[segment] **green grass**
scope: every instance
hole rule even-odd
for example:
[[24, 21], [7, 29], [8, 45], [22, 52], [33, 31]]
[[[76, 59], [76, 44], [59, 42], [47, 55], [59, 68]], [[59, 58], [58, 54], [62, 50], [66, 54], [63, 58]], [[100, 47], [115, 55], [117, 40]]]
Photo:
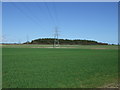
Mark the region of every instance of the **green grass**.
[[117, 82], [118, 69], [117, 64], [118, 66], [118, 53], [116, 49], [98, 49], [70, 48], [14, 48], [10, 48], [4, 47], [3, 50], [3, 62], [2, 60], [3, 66], [3, 88], [53, 88], [94, 88], [103, 86], [112, 83]]

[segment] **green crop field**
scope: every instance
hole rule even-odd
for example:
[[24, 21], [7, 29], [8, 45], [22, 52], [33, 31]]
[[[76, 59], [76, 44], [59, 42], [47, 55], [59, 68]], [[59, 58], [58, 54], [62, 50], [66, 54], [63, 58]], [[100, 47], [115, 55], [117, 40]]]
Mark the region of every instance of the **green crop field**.
[[[3, 58], [2, 62], [3, 68], [2, 75], [3, 79], [2, 83], [3, 88], [94, 88], [103, 87], [112, 83], [116, 83], [118, 79], [118, 53], [117, 46], [93, 46], [95, 45], [90, 46], [88, 45], [84, 46], [75, 45], [77, 46], [67, 45], [69, 46], [64, 45], [60, 47], [64, 47], [62, 48], [40, 48], [43, 47], [49, 47], [46, 45], [42, 46], [42, 45], [3, 45], [3, 55], [2, 53]], [[65, 47], [70, 47], [68, 48], [64, 48]], [[71, 48], [74, 47], [76, 48]]]

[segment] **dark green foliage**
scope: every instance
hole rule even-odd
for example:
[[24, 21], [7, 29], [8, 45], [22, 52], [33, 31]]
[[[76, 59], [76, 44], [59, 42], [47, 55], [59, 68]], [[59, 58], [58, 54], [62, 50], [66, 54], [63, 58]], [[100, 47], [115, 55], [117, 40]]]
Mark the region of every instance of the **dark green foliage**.
[[[66, 45], [109, 45], [106, 43], [99, 43], [95, 41], [89, 40], [81, 40], [77, 39], [75, 40], [63, 39], [59, 39], [60, 44], [63, 45], [61, 44]], [[33, 40], [28, 44], [53, 44], [54, 43], [54, 39], [52, 38], [42, 38], [44, 39], [39, 39]]]

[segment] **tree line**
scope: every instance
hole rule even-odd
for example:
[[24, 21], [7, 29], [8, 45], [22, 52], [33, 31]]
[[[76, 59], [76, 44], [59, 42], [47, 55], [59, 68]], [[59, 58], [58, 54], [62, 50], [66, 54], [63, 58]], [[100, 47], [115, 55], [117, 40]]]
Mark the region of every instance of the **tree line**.
[[[84, 40], [76, 39], [72, 40], [68, 39], [57, 39], [59, 40], [59, 44], [64, 45], [108, 45], [108, 43], [103, 43], [91, 40]], [[39, 38], [41, 39], [37, 39], [30, 41], [32, 42], [26, 42], [23, 44], [53, 44], [54, 42], [54, 38]]]

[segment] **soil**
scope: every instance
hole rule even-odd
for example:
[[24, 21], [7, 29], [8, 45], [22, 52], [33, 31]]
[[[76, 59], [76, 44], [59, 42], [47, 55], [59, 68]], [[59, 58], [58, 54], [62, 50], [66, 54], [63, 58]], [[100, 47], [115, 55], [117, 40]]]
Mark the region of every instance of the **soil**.
[[102, 87], [99, 88], [119, 88], [119, 87], [118, 83], [113, 83], [106, 85]]

